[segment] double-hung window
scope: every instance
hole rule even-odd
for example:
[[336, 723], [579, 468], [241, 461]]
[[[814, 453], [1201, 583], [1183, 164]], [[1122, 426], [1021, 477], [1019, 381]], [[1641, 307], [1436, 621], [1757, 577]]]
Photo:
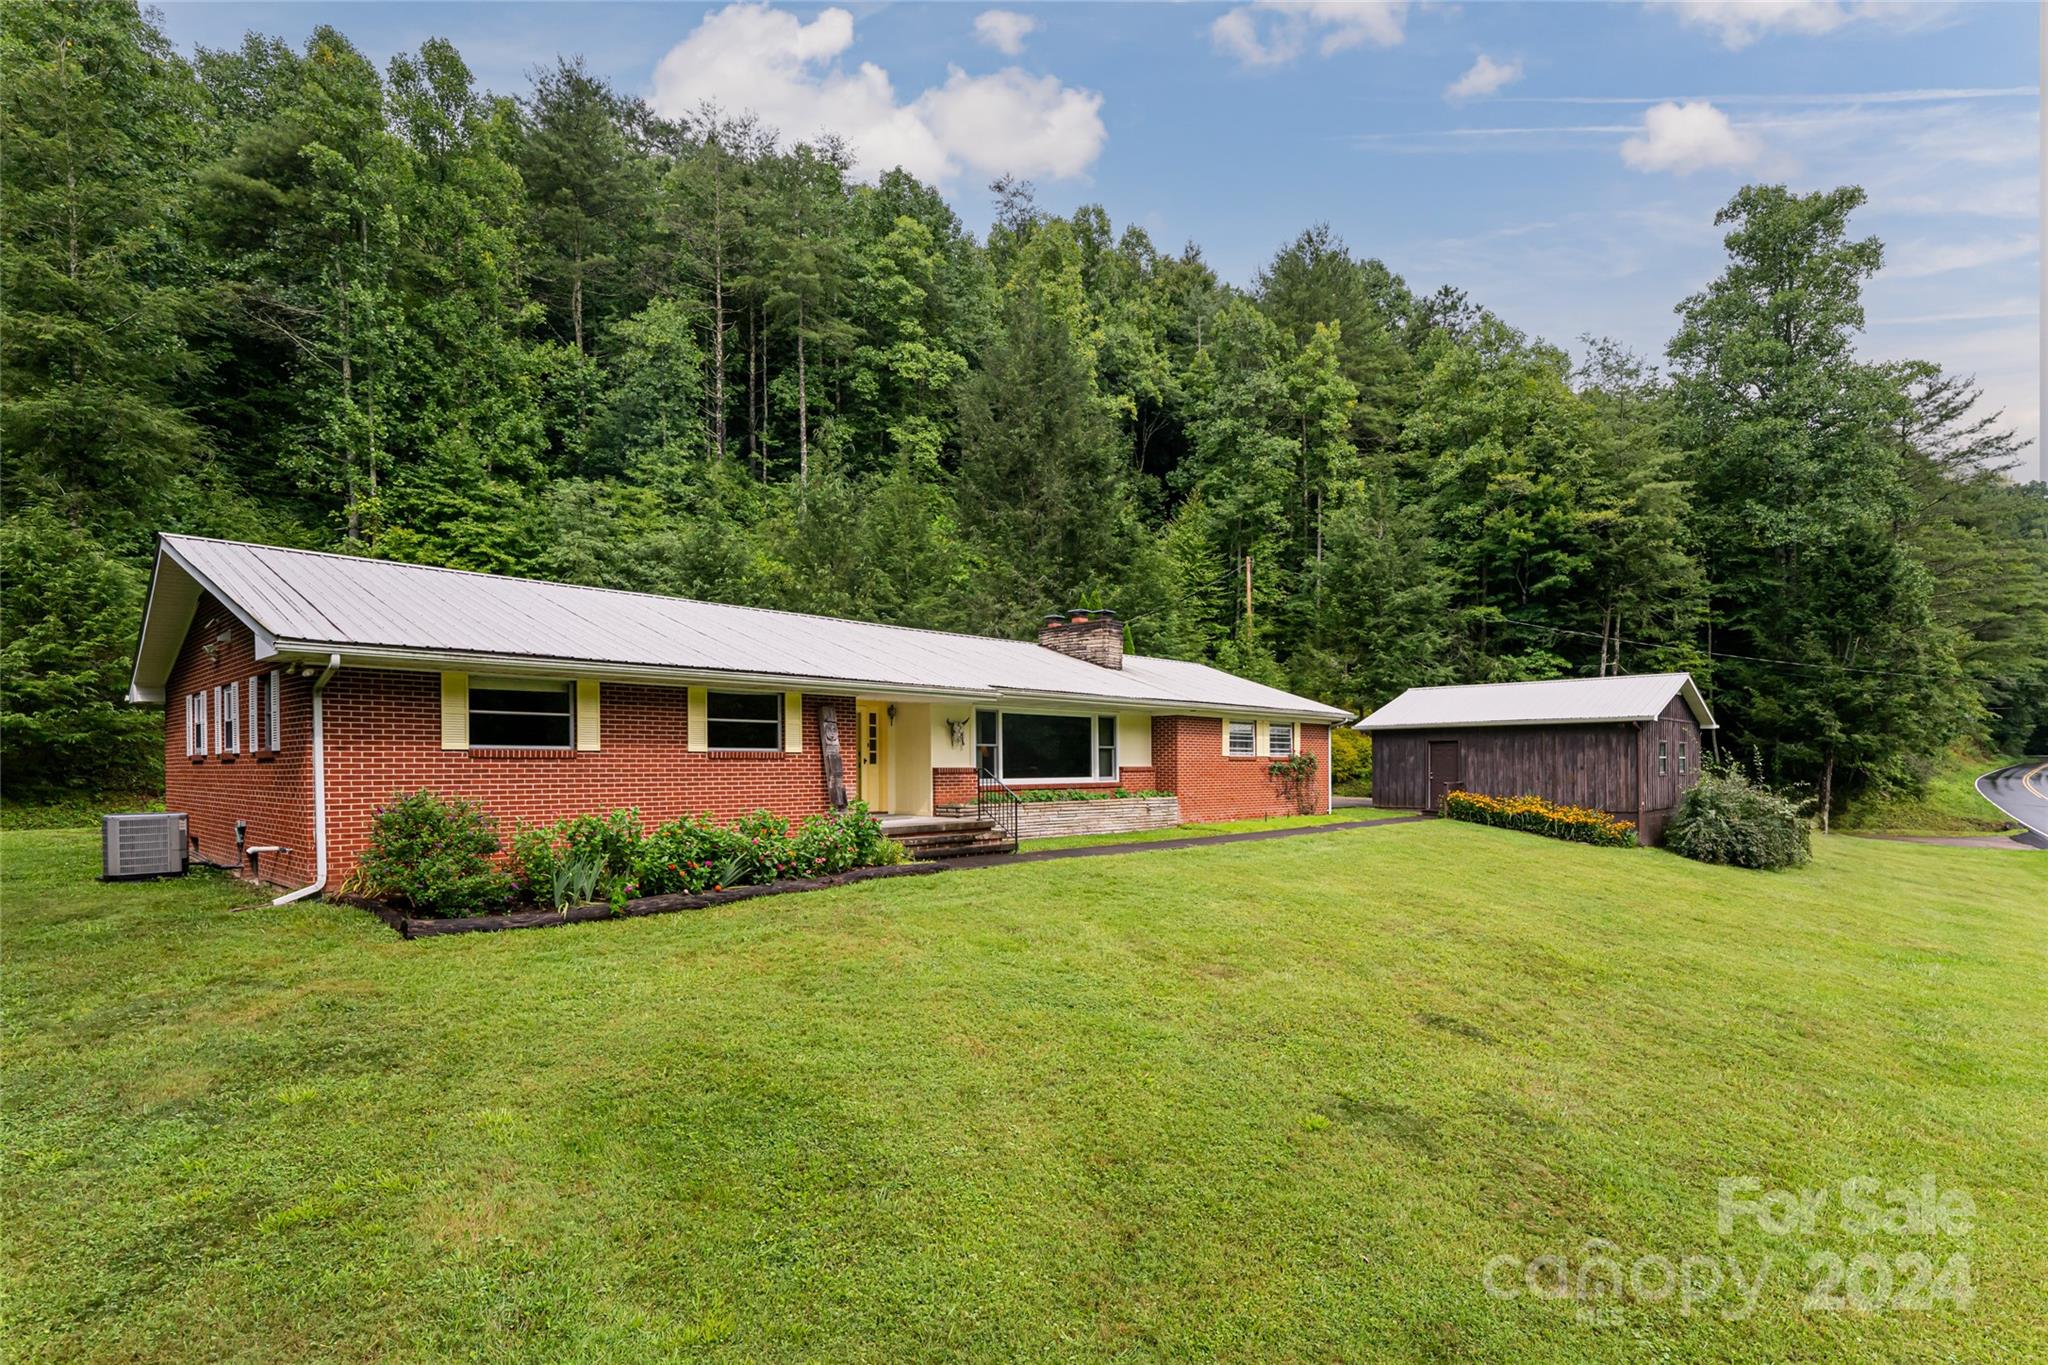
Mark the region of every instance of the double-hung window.
[[202, 690], [188, 695], [186, 706], [187, 755], [191, 757], [204, 757], [208, 751], [207, 710], [207, 693]]
[[1095, 776], [1107, 780], [1116, 778], [1118, 774], [1117, 741], [1117, 718], [1113, 715], [1104, 715], [1096, 717], [1096, 744], [1097, 766]]
[[240, 749], [240, 684], [230, 683], [217, 688], [216, 701], [218, 736], [218, 752], [223, 755], [238, 754]]
[[468, 709], [469, 739], [472, 747], [569, 749], [573, 742], [572, 685], [568, 681], [478, 678], [470, 680]]
[[706, 739], [711, 750], [780, 751], [784, 745], [782, 732], [784, 699], [782, 693], [707, 692]]
[[1659, 776], [1667, 775], [1669, 771], [1669, 740], [1658, 740], [1657, 771]]
[[998, 712], [985, 710], [976, 712], [975, 748], [977, 773], [984, 778], [994, 778], [998, 775], [1000, 718]]
[[1227, 733], [1226, 752], [1232, 756], [1256, 756], [1256, 723], [1252, 721], [1234, 721], [1227, 721]]
[[1292, 758], [1294, 747], [1294, 725], [1290, 722], [1272, 722], [1269, 727], [1269, 754], [1276, 758]]
[[1688, 771], [1688, 741], [1680, 740], [1677, 747], [1677, 771], [1680, 776], [1686, 775]]

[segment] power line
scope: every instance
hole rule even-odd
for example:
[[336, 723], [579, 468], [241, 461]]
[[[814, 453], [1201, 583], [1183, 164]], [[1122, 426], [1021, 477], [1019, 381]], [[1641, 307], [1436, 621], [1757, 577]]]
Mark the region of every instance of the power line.
[[[1755, 662], [1774, 666], [1818, 670], [1835, 670], [1881, 676], [1941, 681], [1947, 679], [1948, 675], [1925, 672], [1911, 672], [1842, 664], [1820, 664], [1707, 649], [1701, 652], [1712, 658]], [[1502, 623], [1558, 634], [1593, 639], [1603, 638], [1595, 633], [1502, 617]], [[1671, 647], [1670, 642], [1654, 642], [1630, 639], [1615, 636], [1610, 638], [1633, 647], [1655, 649]]]

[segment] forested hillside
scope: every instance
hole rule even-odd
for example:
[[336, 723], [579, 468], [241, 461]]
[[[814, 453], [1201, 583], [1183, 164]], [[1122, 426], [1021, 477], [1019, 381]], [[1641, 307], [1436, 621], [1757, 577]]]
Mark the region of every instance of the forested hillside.
[[1760, 749], [1776, 777], [1834, 788], [1910, 781], [1916, 760], [1974, 732], [2009, 750], [2048, 747], [2048, 494], [2001, 476], [2014, 444], [1963, 375], [1859, 359], [1860, 292], [1883, 256], [1852, 224], [1862, 193], [1746, 188], [1723, 211], [1728, 257], [1716, 282], [1677, 305], [1669, 354], [1653, 363], [1589, 340], [1574, 359], [1451, 288], [1423, 294], [1323, 225], [1307, 228], [1242, 287], [1219, 280], [1194, 245], [1169, 251], [1089, 205], [1058, 215], [1021, 183], [998, 183], [995, 226], [977, 241], [937, 190], [897, 171], [864, 183], [837, 145], [791, 146], [741, 117], [661, 121], [573, 61], [554, 61], [517, 97], [479, 91], [454, 48], [433, 41], [380, 72], [339, 33], [321, 29], [301, 51], [266, 36], [187, 62], [128, 6], [10, 6], [0, 40], [4, 93], [4, 755], [9, 791], [148, 783], [160, 758], [160, 715], [121, 703], [154, 533], [172, 529], [975, 632], [1025, 634], [1048, 607], [1097, 604], [1124, 613], [1136, 651], [1207, 660], [1361, 710], [1415, 683], [1692, 668], [1737, 744]]

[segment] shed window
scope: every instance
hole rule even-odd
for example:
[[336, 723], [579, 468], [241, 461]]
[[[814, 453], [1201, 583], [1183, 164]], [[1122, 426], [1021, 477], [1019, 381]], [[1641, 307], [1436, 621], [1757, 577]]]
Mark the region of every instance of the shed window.
[[707, 739], [712, 750], [779, 751], [783, 748], [782, 730], [785, 698], [779, 693], [748, 693], [710, 692], [707, 696]]
[[472, 678], [469, 690], [469, 739], [472, 747], [536, 748], [570, 748], [573, 739], [572, 686], [568, 681]]
[[1658, 740], [1657, 771], [1659, 776], [1669, 775], [1669, 740]]
[[1677, 773], [1683, 777], [1688, 771], [1688, 741], [1680, 740], [1677, 747]]
[[1097, 764], [1096, 777], [1104, 779], [1114, 779], [1118, 772], [1117, 749], [1117, 719], [1113, 714], [1096, 717], [1096, 744]]
[[219, 752], [224, 755], [240, 753], [240, 691], [239, 684], [230, 683], [220, 687], [217, 698]]
[[1269, 728], [1269, 755], [1278, 758], [1287, 758], [1293, 755], [1293, 723], [1275, 723], [1271, 724]]
[[1227, 753], [1233, 756], [1253, 756], [1256, 752], [1256, 723], [1251, 721], [1229, 721], [1227, 731]]

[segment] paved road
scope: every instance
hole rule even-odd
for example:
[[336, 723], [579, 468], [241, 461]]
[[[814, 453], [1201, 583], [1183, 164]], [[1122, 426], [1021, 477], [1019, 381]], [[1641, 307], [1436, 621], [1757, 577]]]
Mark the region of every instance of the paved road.
[[2040, 849], [2048, 849], [2048, 762], [2030, 760], [1983, 775], [1975, 782], [1979, 793], [2015, 820], [2027, 826], [2030, 832], [2019, 837], [2019, 841]]

